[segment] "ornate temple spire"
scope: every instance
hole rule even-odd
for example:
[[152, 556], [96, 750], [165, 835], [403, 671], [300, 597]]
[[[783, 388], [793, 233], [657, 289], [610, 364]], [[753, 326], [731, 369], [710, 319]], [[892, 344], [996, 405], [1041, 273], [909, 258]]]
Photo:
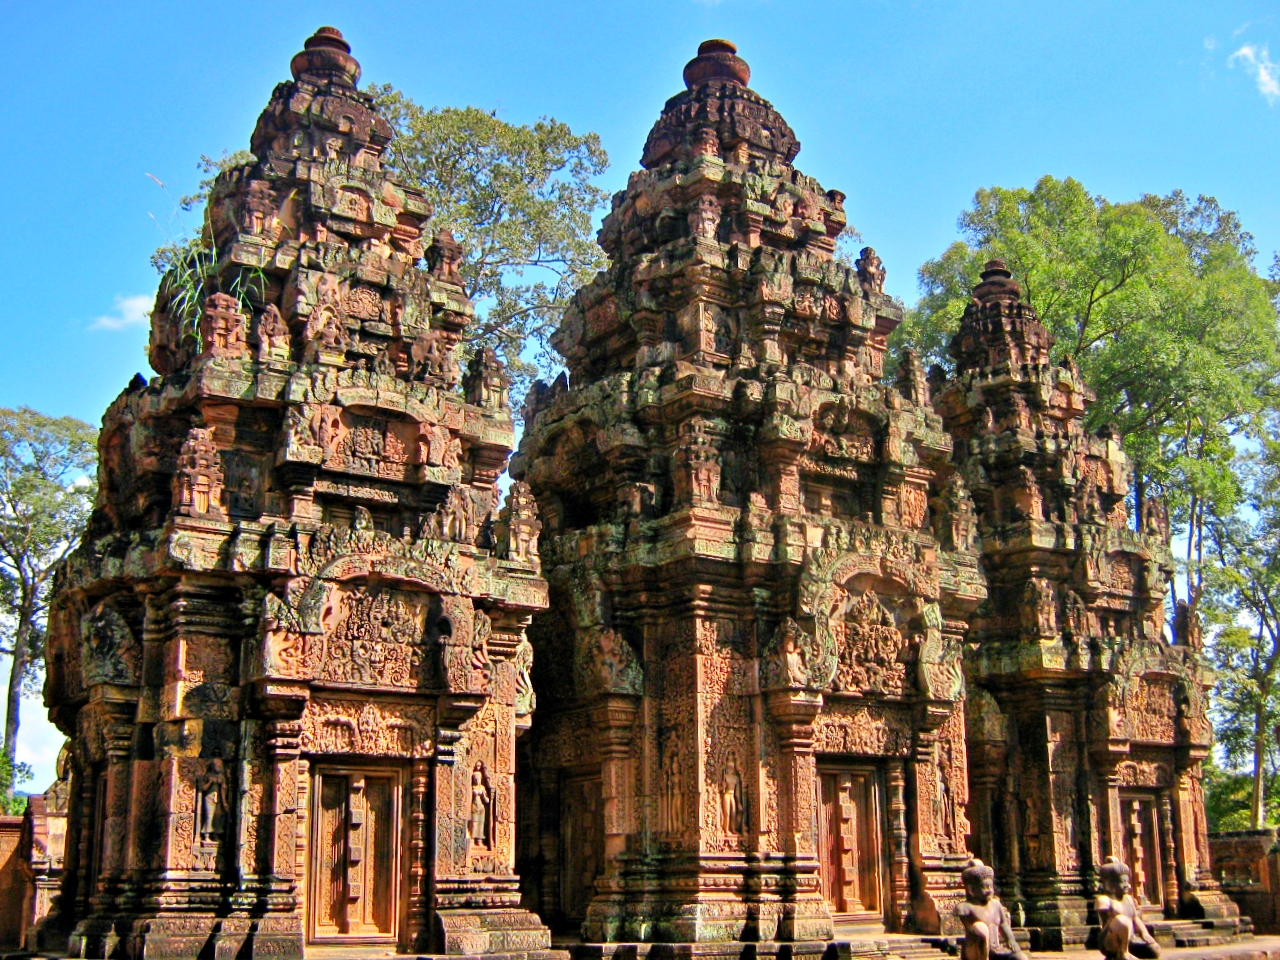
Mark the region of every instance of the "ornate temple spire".
[[971, 303], [965, 310], [960, 329], [950, 344], [950, 352], [956, 361], [958, 373], [1010, 364], [1016, 367], [1048, 364], [1053, 339], [1031, 305], [1022, 300], [1023, 289], [1002, 260], [994, 259], [987, 262], [981, 276], [981, 282], [975, 286]]
[[749, 158], [772, 159], [789, 164], [799, 152], [800, 144], [791, 128], [769, 102], [748, 88], [750, 69], [729, 41], [714, 39], [701, 43], [697, 55], [684, 68], [683, 76], [687, 89], [669, 100], [646, 142], [641, 162], [646, 169], [652, 169], [677, 159], [688, 159], [713, 152], [731, 162], [746, 163]]

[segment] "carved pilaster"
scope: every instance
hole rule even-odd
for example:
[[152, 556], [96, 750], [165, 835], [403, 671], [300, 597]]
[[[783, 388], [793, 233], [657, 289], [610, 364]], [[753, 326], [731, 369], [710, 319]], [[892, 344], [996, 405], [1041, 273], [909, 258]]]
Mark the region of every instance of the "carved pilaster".
[[632, 741], [640, 697], [628, 694], [604, 694], [590, 712], [601, 763], [601, 791], [604, 837], [603, 868], [596, 882], [597, 893], [588, 908], [583, 934], [586, 940], [604, 942], [623, 939], [623, 919], [624, 887], [621, 876], [621, 858], [626, 850], [627, 835], [631, 832], [634, 801], [631, 771], [634, 764]]
[[795, 941], [832, 939], [834, 932], [829, 909], [820, 891], [817, 860], [818, 822], [817, 772], [814, 756], [814, 720], [822, 706], [822, 695], [814, 691], [783, 689], [766, 693], [767, 707], [777, 726], [781, 756], [779, 779], [778, 830], [783, 852], [788, 861], [780, 888], [783, 900], [776, 939]]

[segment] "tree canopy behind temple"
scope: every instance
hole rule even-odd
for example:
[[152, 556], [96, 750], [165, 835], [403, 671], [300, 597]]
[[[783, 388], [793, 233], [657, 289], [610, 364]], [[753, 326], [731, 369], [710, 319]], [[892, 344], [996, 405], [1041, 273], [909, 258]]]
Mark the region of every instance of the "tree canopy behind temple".
[[517, 381], [516, 396], [522, 395], [521, 382], [537, 369], [558, 365], [546, 342], [559, 321], [564, 302], [606, 264], [594, 236], [593, 215], [609, 196], [590, 181], [608, 167], [608, 158], [596, 133], [576, 134], [567, 125], [545, 117], [530, 125], [514, 125], [478, 108], [422, 107], [390, 85], [371, 85], [368, 90], [396, 133], [385, 160], [396, 178], [419, 187], [434, 208], [433, 229], [449, 228], [462, 246], [464, 257], [460, 270], [468, 297], [480, 307], [480, 315], [465, 334], [469, 344], [497, 348]]
[[[1231, 502], [1237, 494], [1230, 464], [1230, 437], [1248, 428], [1275, 386], [1280, 357], [1277, 348], [1276, 286], [1255, 272], [1253, 240], [1236, 217], [1210, 197], [1187, 198], [1181, 191], [1119, 204], [1089, 193], [1079, 181], [1045, 176], [1031, 189], [994, 187], [977, 191], [972, 207], [958, 218], [963, 238], [919, 269], [923, 295], [894, 338], [917, 349], [925, 362], [951, 366], [946, 347], [970, 298], [970, 290], [986, 259], [1001, 257], [1024, 285], [1025, 296], [1055, 336], [1054, 358], [1075, 362], [1099, 396], [1088, 416], [1092, 429], [1109, 422], [1120, 429], [1135, 466], [1137, 497], [1156, 491], [1167, 496], [1176, 524], [1190, 534], [1189, 566], [1197, 568], [1207, 502]], [[1198, 578], [1193, 575], [1192, 600], [1198, 595]]]

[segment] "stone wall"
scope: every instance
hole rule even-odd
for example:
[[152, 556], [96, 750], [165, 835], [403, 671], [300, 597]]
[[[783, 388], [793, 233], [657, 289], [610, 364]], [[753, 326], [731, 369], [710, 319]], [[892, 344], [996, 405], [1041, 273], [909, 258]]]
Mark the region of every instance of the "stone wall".
[[1267, 828], [1260, 830], [1215, 832], [1209, 835], [1210, 851], [1213, 874], [1221, 883], [1223, 891], [1239, 905], [1242, 913], [1252, 918], [1257, 933], [1280, 933], [1280, 849], [1277, 845], [1277, 828]]
[[0, 816], [0, 948], [17, 948], [21, 946], [26, 904], [29, 898], [29, 883], [20, 849], [23, 818], [13, 816]]

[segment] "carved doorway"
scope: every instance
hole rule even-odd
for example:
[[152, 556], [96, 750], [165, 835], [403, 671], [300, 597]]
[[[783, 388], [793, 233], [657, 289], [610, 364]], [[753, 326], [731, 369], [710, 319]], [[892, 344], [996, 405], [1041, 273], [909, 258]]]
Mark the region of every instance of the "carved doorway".
[[885, 886], [887, 878], [883, 780], [879, 768], [871, 766], [823, 764], [819, 768], [820, 805], [819, 824], [820, 875], [823, 893], [834, 916], [841, 922], [865, 923], [884, 922], [887, 898]]
[[604, 838], [602, 788], [600, 775], [566, 777], [561, 793], [561, 854], [560, 895], [563, 918], [569, 926], [579, 926], [585, 918], [587, 909], [596, 893], [595, 884], [603, 866]]
[[312, 793], [312, 836], [310, 857], [309, 938], [312, 942], [387, 943], [397, 940], [401, 909], [402, 777], [398, 769], [322, 766], [316, 769]]
[[1163, 882], [1160, 849], [1161, 826], [1157, 798], [1154, 792], [1122, 791], [1120, 797], [1122, 825], [1122, 858], [1129, 868], [1133, 895], [1145, 911], [1155, 912], [1163, 908]]

